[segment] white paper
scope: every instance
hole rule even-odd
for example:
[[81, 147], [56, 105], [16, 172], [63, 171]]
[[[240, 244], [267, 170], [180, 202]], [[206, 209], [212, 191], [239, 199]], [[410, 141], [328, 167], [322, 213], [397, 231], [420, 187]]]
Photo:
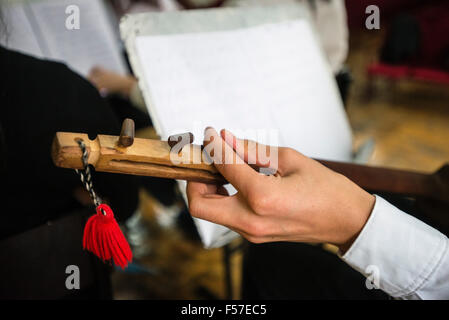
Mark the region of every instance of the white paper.
[[17, 3], [10, 1], [2, 4], [2, 16], [4, 19], [4, 23], [6, 27], [6, 35], [5, 33], [0, 36], [0, 43], [6, 47], [28, 54], [41, 58], [43, 54], [33, 30], [33, 28], [26, 13], [26, 6], [19, 2]]
[[[138, 36], [135, 41], [136, 51], [144, 77], [140, 83], [146, 85], [143, 89], [146, 103], [159, 132], [163, 139], [172, 134], [189, 131], [194, 133], [196, 143], [202, 143], [203, 131], [206, 126], [214, 126], [217, 130], [227, 128], [241, 136], [258, 140], [266, 143], [292, 147], [309, 156], [346, 161], [351, 159], [351, 132], [330, 69], [307, 21], [302, 19], [235, 30], [173, 35]], [[197, 219], [196, 223], [203, 241], [207, 247], [220, 246], [232, 237], [225, 228]], [[257, 134], [260, 130], [274, 133], [274, 137], [269, 135], [263, 136]]]
[[[3, 8], [7, 27], [8, 35], [2, 42], [6, 47], [39, 57], [61, 61], [83, 76], [87, 76], [92, 67], [97, 65], [122, 74], [127, 74], [127, 69], [124, 59], [121, 54], [120, 40], [108, 13], [107, 8], [102, 0], [39, 0], [15, 2], [11, 1], [6, 2]], [[66, 20], [72, 12], [66, 13], [66, 8], [70, 5], [75, 5], [79, 7], [80, 28], [71, 30], [66, 28]]]

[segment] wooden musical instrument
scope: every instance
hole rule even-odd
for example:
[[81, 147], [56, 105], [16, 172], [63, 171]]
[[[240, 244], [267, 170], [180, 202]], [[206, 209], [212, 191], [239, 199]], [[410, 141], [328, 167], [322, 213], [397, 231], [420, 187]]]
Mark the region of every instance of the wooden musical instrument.
[[[203, 157], [201, 146], [187, 143], [178, 154], [172, 155], [171, 147], [167, 141], [137, 138], [134, 137], [134, 122], [128, 118], [124, 122], [120, 136], [99, 135], [91, 141], [85, 133], [58, 132], [54, 139], [52, 149], [52, 157], [56, 166], [66, 168], [79, 169], [83, 167], [81, 150], [77, 142], [80, 138], [84, 142], [88, 151], [88, 162], [98, 171], [167, 178], [218, 184], [223, 184], [227, 182], [212, 164], [208, 163]], [[331, 169], [344, 175], [363, 188], [375, 192], [381, 192], [438, 200], [449, 204], [449, 165], [445, 165], [439, 170], [432, 174], [346, 163], [316, 159]], [[189, 137], [191, 142], [193, 137]]]

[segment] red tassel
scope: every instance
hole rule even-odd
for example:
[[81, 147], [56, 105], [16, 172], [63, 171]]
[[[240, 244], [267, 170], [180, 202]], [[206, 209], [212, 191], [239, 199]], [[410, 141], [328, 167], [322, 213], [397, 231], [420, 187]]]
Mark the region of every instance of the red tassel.
[[115, 219], [111, 208], [105, 204], [101, 204], [96, 209], [97, 213], [89, 218], [84, 230], [83, 243], [83, 248], [93, 253], [104, 261], [113, 260], [114, 263], [124, 269], [128, 263], [132, 261], [132, 253], [128, 243], [118, 225]]

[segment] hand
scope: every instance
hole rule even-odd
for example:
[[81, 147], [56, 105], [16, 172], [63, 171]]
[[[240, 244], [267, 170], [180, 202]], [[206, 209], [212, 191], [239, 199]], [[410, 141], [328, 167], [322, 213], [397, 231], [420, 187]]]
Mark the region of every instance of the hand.
[[[320, 242], [331, 243], [338, 246], [342, 252], [346, 251], [358, 235], [368, 219], [375, 202], [375, 197], [362, 189], [345, 177], [292, 149], [270, 147], [269, 159], [275, 159], [276, 152], [279, 160], [262, 163], [254, 150], [267, 147], [257, 143], [238, 139], [229, 132], [222, 129], [220, 136], [213, 128], [206, 128], [205, 135], [212, 138], [204, 142], [205, 150], [215, 150], [209, 154], [217, 169], [238, 191], [235, 195], [229, 197], [222, 186], [193, 182], [188, 183], [187, 190], [190, 212], [195, 217], [223, 225], [237, 232], [250, 241], [256, 243], [280, 241], [303, 242], [315, 243]], [[276, 175], [262, 175], [247, 164], [252, 162], [258, 167], [266, 167], [277, 170]], [[239, 164], [235, 159], [244, 159]]]
[[124, 96], [125, 98], [129, 98], [132, 88], [136, 84], [137, 80], [133, 77], [128, 75], [126, 76], [105, 69], [101, 67], [93, 67], [88, 76], [89, 81], [102, 93], [109, 94], [115, 93]]

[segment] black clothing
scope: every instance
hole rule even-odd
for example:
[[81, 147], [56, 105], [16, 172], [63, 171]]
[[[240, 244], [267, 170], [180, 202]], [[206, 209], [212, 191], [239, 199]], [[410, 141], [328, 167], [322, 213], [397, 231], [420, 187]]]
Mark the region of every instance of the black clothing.
[[[1, 219], [0, 228], [0, 239], [37, 226], [66, 212], [76, 209], [79, 205], [72, 196], [74, 188], [82, 186], [74, 170], [58, 168], [52, 163], [50, 154], [52, 139], [57, 131], [87, 132], [92, 139], [99, 133], [117, 135], [120, 131], [120, 123], [113, 111], [90, 83], [61, 63], [41, 60], [0, 47], [0, 125], [2, 134], [0, 136], [2, 167], [1, 180], [3, 187], [0, 204]], [[109, 200], [118, 219], [130, 216], [136, 209], [138, 198], [137, 177], [96, 172], [94, 176], [94, 187], [99, 195]]]
[[380, 300], [389, 299], [389, 295], [378, 289], [367, 289], [365, 277], [353, 269], [334, 254], [324, 250], [318, 245], [278, 242], [279, 243], [249, 244], [245, 250], [243, 266], [242, 293], [242, 299], [368, 299]]
[[[86, 208], [82, 210], [69, 213], [49, 224], [45, 224], [0, 241], [0, 273], [2, 277], [0, 284], [0, 299], [112, 299], [112, 289], [110, 279], [111, 266], [104, 263], [94, 255], [83, 250], [81, 243], [86, 218], [92, 214], [91, 209]], [[70, 290], [66, 286], [67, 277], [71, 276], [67, 272], [67, 266], [76, 266], [79, 271], [79, 288]]]

